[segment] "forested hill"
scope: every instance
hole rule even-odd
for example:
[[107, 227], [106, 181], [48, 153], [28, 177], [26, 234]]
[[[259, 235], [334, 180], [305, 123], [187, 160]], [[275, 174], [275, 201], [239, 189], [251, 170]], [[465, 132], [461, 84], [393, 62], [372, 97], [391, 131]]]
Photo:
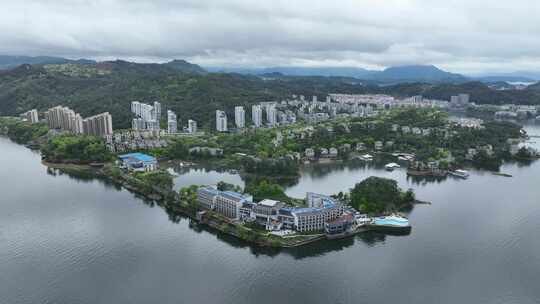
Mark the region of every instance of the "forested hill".
[[248, 106], [257, 102], [278, 100], [293, 94], [318, 95], [321, 100], [327, 93], [383, 93], [400, 96], [408, 96], [420, 94], [430, 98], [448, 99], [452, 95], [460, 93], [470, 93], [472, 100], [481, 103], [500, 103], [511, 102], [529, 104], [540, 104], [540, 92], [537, 88], [518, 91], [496, 91], [479, 82], [473, 82], [458, 84], [430, 84], [418, 83], [381, 86], [353, 78], [339, 77], [297, 77], [278, 75], [254, 76], [235, 74], [209, 73], [197, 66], [184, 61], [175, 61], [164, 64], [140, 64], [123, 61], [111, 61], [92, 64], [70, 63], [66, 64], [22, 65], [14, 69], [0, 72], [0, 115], [15, 115], [33, 108], [41, 110], [60, 104], [70, 107], [86, 116], [108, 111], [112, 114], [115, 128], [123, 128], [131, 126], [130, 101], [137, 100], [148, 103], [157, 100], [163, 103], [163, 110], [171, 109], [177, 113], [183, 125], [189, 119], [196, 119], [201, 126], [210, 126], [214, 123], [215, 109], [226, 109], [231, 115], [236, 105]]

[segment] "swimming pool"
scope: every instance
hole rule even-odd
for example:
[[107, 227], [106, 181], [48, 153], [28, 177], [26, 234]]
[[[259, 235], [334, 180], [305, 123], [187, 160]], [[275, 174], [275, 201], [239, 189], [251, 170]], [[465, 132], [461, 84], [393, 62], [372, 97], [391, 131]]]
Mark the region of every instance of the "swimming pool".
[[409, 219], [391, 216], [389, 217], [385, 217], [377, 218], [374, 220], [374, 224], [377, 225], [385, 225], [394, 226], [405, 227], [409, 226], [409, 221], [407, 220]]

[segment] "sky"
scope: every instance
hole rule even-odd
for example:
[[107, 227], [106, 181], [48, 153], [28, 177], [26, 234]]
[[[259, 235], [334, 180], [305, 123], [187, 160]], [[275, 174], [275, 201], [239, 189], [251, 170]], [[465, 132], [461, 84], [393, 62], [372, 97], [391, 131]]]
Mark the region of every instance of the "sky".
[[433, 64], [449, 71], [467, 74], [473, 74], [529, 70], [540, 71], [540, 0], [495, 1], [491, 0], [230, 0], [15, 0], [0, 0], [0, 55], [46, 55], [107, 60], [119, 58], [141, 62], [163, 62], [174, 58], [187, 60], [204, 66], [225, 67], [263, 67], [286, 66], [319, 67], [359, 67], [373, 69], [382, 69], [389, 66], [416, 64]]

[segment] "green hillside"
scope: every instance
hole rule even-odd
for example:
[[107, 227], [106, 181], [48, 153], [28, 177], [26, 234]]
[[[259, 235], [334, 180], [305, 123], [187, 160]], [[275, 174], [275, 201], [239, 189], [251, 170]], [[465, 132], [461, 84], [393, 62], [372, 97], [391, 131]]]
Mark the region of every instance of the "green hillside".
[[23, 65], [8, 71], [0, 71], [0, 115], [15, 115], [33, 108], [43, 110], [61, 104], [70, 107], [86, 116], [108, 111], [112, 114], [115, 128], [126, 128], [130, 126], [131, 117], [130, 108], [130, 101], [152, 102], [156, 100], [162, 102], [164, 111], [170, 109], [177, 113], [183, 125], [190, 119], [194, 119], [203, 127], [213, 127], [215, 109], [224, 109], [232, 115], [234, 106], [241, 105], [248, 106], [257, 102], [280, 100], [293, 94], [318, 95], [321, 101], [327, 93], [384, 93], [399, 96], [408, 96], [421, 94], [428, 98], [449, 99], [451, 95], [462, 93], [471, 93], [471, 100], [481, 103], [499, 104], [503, 103], [540, 104], [540, 90], [534, 87], [524, 90], [496, 91], [479, 82], [471, 82], [459, 84], [432, 84], [416, 83], [379, 86], [353, 78], [339, 77], [300, 77], [273, 75], [263, 77], [237, 74], [209, 73], [197, 66], [184, 61], [177, 60], [164, 64], [140, 64], [123, 61], [114, 61], [91, 64], [72, 64]]

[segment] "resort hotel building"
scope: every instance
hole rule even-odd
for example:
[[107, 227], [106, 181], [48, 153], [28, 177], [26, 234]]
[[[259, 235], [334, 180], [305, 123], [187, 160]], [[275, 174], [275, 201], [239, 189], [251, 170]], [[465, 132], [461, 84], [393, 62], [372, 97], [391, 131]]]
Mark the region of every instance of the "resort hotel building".
[[345, 212], [342, 203], [328, 196], [312, 193], [307, 193], [306, 200], [309, 207], [302, 208], [294, 207], [286, 207], [285, 203], [274, 200], [266, 199], [254, 204], [252, 196], [229, 191], [220, 191], [212, 187], [202, 187], [197, 190], [199, 204], [204, 208], [212, 210], [233, 220], [240, 220], [250, 222], [254, 222], [268, 230], [293, 229], [300, 232], [315, 231], [321, 231], [325, 229], [325, 224], [338, 218]]

